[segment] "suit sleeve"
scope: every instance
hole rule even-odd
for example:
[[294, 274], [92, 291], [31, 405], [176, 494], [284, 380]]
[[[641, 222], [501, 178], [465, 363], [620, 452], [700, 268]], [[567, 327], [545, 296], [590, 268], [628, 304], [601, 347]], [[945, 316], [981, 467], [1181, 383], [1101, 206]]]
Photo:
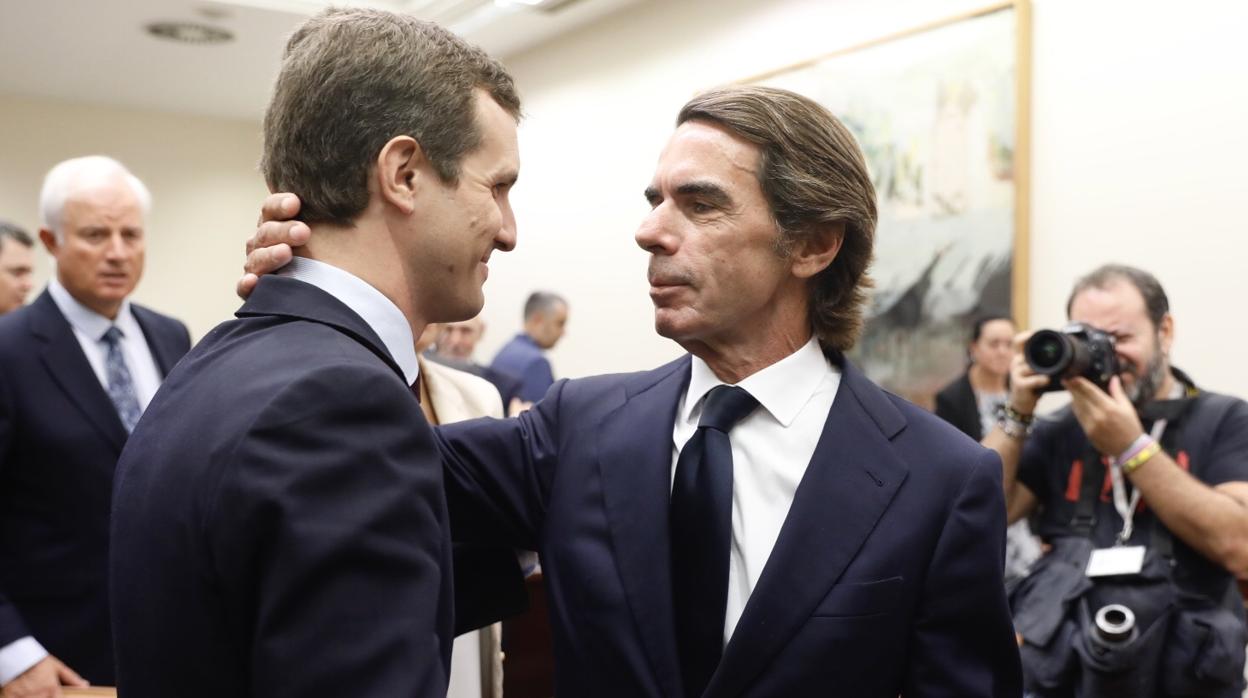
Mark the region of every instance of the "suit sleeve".
[[449, 619], [451, 599], [443, 597], [442, 566], [450, 556], [444, 537], [445, 518], [438, 453], [418, 405], [392, 373], [346, 365], [323, 370], [290, 384], [263, 410], [232, 457], [207, 525], [215, 572], [227, 584], [230, 598], [246, 599], [253, 695], [280, 697], [327, 695], [375, 697], [443, 695], [447, 685], [439, 631]]
[[998, 698], [1022, 695], [1020, 662], [1003, 586], [1005, 511], [999, 457], [993, 452], [985, 451], [961, 487], [941, 533], [926, 577], [912, 638], [912, 648], [902, 695], [906, 698]]
[[550, 389], [546, 397], [531, 409], [512, 419], [477, 419], [439, 427], [435, 430], [444, 461], [447, 496], [453, 535], [457, 540], [500, 543], [527, 550], [538, 550], [548, 495], [557, 465], [559, 430], [559, 413], [566, 381], [562, 381]]

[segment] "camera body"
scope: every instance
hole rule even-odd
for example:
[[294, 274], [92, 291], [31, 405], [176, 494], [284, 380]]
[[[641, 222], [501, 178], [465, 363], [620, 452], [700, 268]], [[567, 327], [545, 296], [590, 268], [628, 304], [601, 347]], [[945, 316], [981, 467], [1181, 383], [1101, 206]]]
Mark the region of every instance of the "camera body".
[[1059, 330], [1042, 329], [1036, 332], [1028, 339], [1023, 348], [1025, 360], [1036, 373], [1049, 376], [1051, 381], [1040, 391], [1045, 392], [1065, 390], [1060, 382], [1065, 379], [1083, 376], [1107, 392], [1110, 379], [1120, 371], [1113, 336], [1103, 331], [1084, 323], [1073, 323]]

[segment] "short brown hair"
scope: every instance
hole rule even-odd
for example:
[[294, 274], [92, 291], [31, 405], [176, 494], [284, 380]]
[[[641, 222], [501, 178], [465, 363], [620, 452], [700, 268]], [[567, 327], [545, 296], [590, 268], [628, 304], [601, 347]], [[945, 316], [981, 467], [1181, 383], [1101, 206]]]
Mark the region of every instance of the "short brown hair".
[[378, 10], [330, 8], [300, 25], [287, 43], [280, 74], [264, 120], [264, 146], [261, 168], [270, 190], [295, 192], [302, 202], [300, 220], [350, 226], [369, 203], [368, 175], [381, 148], [391, 139], [404, 134], [415, 139], [444, 182], [455, 183], [463, 156], [478, 146], [482, 136], [475, 114], [474, 89], [484, 89], [506, 112], [519, 119], [520, 103], [511, 77], [498, 61], [440, 26], [408, 16]]
[[863, 155], [851, 133], [824, 107], [810, 99], [786, 90], [759, 86], [726, 86], [697, 95], [680, 110], [676, 125], [691, 121], [711, 122], [758, 146], [761, 152], [758, 180], [781, 234], [777, 249], [786, 256], [802, 238], [816, 234], [827, 224], [844, 223], [844, 240], [836, 260], [811, 280], [809, 317], [813, 329], [823, 345], [842, 352], [852, 348], [861, 332], [867, 291], [873, 284], [865, 272], [872, 259], [876, 216], [875, 193]]

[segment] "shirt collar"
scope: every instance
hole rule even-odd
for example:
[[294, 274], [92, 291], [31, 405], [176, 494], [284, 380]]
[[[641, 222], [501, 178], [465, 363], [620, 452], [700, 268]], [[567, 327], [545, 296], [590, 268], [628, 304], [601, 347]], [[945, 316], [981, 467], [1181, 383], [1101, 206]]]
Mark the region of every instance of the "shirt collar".
[[412, 329], [406, 318], [393, 302], [373, 286], [351, 273], [321, 261], [303, 257], [295, 257], [276, 273], [308, 283], [330, 294], [362, 318], [367, 325], [376, 333], [391, 356], [401, 369], [408, 384], [414, 384], [419, 375], [419, 364], [416, 353]]
[[[737, 385], [748, 392], [784, 427], [789, 427], [828, 375], [837, 373], [837, 369], [825, 357], [816, 338], [812, 337], [805, 345], [785, 358], [743, 379]], [[691, 377], [680, 416], [687, 422], [692, 421], [696, 408], [700, 406], [702, 398], [712, 389], [724, 384], [703, 360], [694, 355], [691, 365]]]
[[132, 314], [129, 300], [123, 300], [115, 320], [111, 320], [89, 308], [77, 300], [54, 276], [49, 283], [48, 291], [58, 308], [73, 328], [95, 341], [100, 341], [105, 333], [114, 324], [121, 330], [123, 337], [136, 337], [140, 331]]

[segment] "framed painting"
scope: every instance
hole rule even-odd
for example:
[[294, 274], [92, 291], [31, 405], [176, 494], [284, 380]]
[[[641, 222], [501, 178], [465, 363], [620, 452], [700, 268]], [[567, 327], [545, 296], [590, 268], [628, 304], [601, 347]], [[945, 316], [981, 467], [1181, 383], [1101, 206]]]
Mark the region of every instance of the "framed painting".
[[879, 209], [874, 261], [870, 273], [875, 282], [865, 331], [853, 354], [854, 361], [877, 383], [917, 403], [931, 407], [936, 392], [965, 369], [970, 328], [976, 317], [987, 314], [1010, 314], [1021, 328], [1027, 326], [1027, 276], [1030, 31], [1029, 7], [1025, 0], [1015, 0], [932, 23], [821, 56], [743, 81], [789, 89], [820, 101], [848, 126], [862, 146], [876, 190]]

